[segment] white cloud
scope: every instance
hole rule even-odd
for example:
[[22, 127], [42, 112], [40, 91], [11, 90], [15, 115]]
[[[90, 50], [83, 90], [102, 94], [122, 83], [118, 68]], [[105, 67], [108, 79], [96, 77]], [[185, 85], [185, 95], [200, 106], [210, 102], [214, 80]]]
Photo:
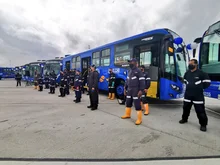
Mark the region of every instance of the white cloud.
[[181, 1], [169, 0], [156, 0], [152, 1], [140, 0], [59, 0], [21, 0], [17, 1], [11, 0], [0, 0], [0, 37], [4, 42], [4, 54], [0, 50], [0, 55], [4, 62], [1, 62], [1, 65], [8, 65], [9, 58], [12, 58], [12, 64], [16, 65], [20, 65], [24, 63], [22, 57], [25, 57], [25, 60], [34, 60], [42, 58], [47, 59], [66, 54], [75, 53], [87, 49], [88, 45], [92, 47], [98, 46], [119, 39], [145, 31], [156, 28], [167, 27], [172, 29], [178, 33], [183, 32], [181, 35], [187, 35], [183, 33], [187, 30], [193, 31], [193, 28], [183, 23], [183, 20], [190, 14], [191, 10], [187, 4], [188, 0]]

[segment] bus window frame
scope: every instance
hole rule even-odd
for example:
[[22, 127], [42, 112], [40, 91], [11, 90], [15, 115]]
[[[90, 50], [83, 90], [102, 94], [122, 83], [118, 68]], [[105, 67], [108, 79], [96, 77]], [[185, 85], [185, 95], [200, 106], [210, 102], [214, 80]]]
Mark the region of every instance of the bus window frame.
[[[101, 63], [101, 52], [99, 51], [96, 51], [92, 52], [92, 64], [96, 66], [97, 67], [102, 66], [100, 65]], [[98, 66], [97, 64], [93, 62], [93, 60], [97, 60], [97, 58], [99, 62]], [[94, 54], [97, 54], [95, 53], [99, 53], [99, 57], [95, 57], [94, 59]]]
[[[111, 48], [106, 48], [102, 50], [101, 49], [100, 56], [100, 66], [105, 67], [106, 67], [110, 66], [111, 60], [110, 62], [111, 58]], [[109, 60], [109, 61], [108, 65], [101, 65], [106, 63], [103, 62], [102, 64], [102, 60], [105, 59], [108, 58]], [[103, 56], [103, 51], [107, 51], [105, 50], [109, 50], [109, 55], [105, 56]]]

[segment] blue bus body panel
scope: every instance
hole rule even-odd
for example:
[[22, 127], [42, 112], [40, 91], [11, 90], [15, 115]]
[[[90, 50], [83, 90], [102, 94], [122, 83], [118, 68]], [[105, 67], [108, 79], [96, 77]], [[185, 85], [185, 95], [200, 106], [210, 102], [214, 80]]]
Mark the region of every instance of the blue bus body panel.
[[215, 98], [216, 99], [220, 99], [220, 82], [214, 81], [212, 81], [210, 87], [204, 90], [204, 95], [207, 97]]
[[[167, 79], [161, 78], [160, 81], [160, 99], [163, 100], [167, 100], [181, 98], [184, 96], [185, 86], [181, 81], [177, 80], [177, 82], [172, 81]], [[175, 85], [175, 86], [179, 87], [179, 91], [172, 89], [171, 85]]]

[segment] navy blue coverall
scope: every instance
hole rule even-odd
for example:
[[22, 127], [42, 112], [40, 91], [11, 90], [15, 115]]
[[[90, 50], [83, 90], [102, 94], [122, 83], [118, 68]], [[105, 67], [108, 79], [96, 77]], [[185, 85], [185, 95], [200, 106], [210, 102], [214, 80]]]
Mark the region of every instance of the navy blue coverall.
[[74, 86], [75, 91], [76, 101], [75, 102], [77, 103], [81, 101], [81, 91], [82, 83], [82, 79], [80, 75], [75, 75]]

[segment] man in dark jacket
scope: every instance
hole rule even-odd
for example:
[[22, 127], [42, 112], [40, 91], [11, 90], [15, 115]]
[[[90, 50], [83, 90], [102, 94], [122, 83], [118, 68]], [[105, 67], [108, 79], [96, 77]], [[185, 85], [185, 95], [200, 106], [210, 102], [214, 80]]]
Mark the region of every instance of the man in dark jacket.
[[142, 72], [137, 68], [137, 61], [136, 59], [132, 59], [128, 61], [131, 69], [129, 72], [126, 82], [125, 87], [126, 102], [126, 106], [125, 115], [120, 118], [124, 119], [132, 117], [131, 116], [131, 108], [134, 101], [134, 105], [137, 112], [137, 119], [135, 123], [136, 125], [140, 125], [142, 122], [142, 118], [141, 101], [141, 97], [145, 88], [145, 79]]
[[193, 60], [190, 60], [188, 68], [190, 69], [185, 73], [184, 78], [184, 80], [186, 84], [186, 89], [184, 99], [183, 111], [182, 120], [179, 121], [180, 124], [183, 124], [188, 122], [188, 118], [190, 114], [190, 111], [193, 103], [200, 124], [201, 125], [200, 130], [205, 132], [207, 129], [206, 127], [208, 123], [208, 119], [205, 110], [204, 100], [205, 101], [203, 93], [203, 89], [205, 89], [209, 87], [211, 82], [208, 75], [204, 72], [198, 69], [197, 70], [198, 62], [196, 59], [191, 59]]
[[74, 84], [75, 94], [76, 100], [73, 101], [76, 103], [82, 102], [81, 101], [81, 93], [82, 79], [80, 75], [80, 71], [78, 70], [76, 70], [76, 76], [75, 74]]
[[38, 91], [41, 91], [39, 92], [43, 91], [43, 78], [39, 73], [38, 76], [38, 83], [39, 87]]
[[50, 90], [49, 94], [55, 94], [56, 78], [56, 75], [53, 71], [51, 74], [50, 72], [50, 77], [49, 81], [50, 85]]
[[65, 77], [64, 72], [60, 71], [60, 79], [61, 77], [60, 84], [60, 95], [57, 97], [65, 97], [66, 92], [65, 91], [67, 81], [65, 81]]
[[90, 110], [97, 110], [98, 106], [98, 87], [99, 77], [99, 73], [94, 69], [96, 69], [95, 65], [92, 65], [91, 68], [91, 72], [90, 72], [88, 81], [89, 87], [89, 92], [90, 102], [90, 106], [87, 107], [92, 109]]
[[47, 71], [44, 77], [45, 89], [49, 89], [49, 83], [50, 79], [48, 74]]
[[19, 84], [20, 87], [21, 85], [21, 81], [22, 77], [21, 74], [17, 73], [15, 78], [17, 82], [17, 88]]

